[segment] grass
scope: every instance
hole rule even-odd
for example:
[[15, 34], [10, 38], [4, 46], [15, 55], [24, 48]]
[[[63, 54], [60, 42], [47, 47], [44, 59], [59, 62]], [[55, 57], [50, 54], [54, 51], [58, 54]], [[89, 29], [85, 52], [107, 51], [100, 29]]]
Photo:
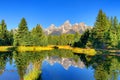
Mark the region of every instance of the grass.
[[83, 53], [81, 54], [86, 54], [92, 56], [96, 54], [96, 53], [95, 49], [90, 49], [78, 48], [67, 46], [56, 46], [60, 49], [67, 49], [71, 50], [75, 53], [79, 54]]
[[55, 49], [53, 48], [48, 46], [44, 47], [38, 46], [29, 46], [31, 47], [27, 46], [29, 47], [24, 46], [20, 46], [16, 48], [16, 50], [21, 52], [30, 51], [37, 51], [50, 50]]
[[72, 49], [74, 53], [76, 53], [81, 54], [81, 53], [92, 56], [96, 54], [96, 53], [95, 49], [88, 49], [78, 48], [74, 48]]
[[15, 50], [20, 52], [33, 51], [42, 51], [47, 50], [60, 49], [72, 50], [74, 53], [80, 54], [84, 54], [91, 55], [91, 56], [96, 54], [96, 51], [94, 49], [90, 49], [78, 48], [68, 46], [64, 46], [58, 45], [57, 46], [53, 45], [49, 45], [44, 47], [38, 46], [20, 46], [16, 47], [10, 46], [0, 46], [0, 52], [5, 52]]
[[6, 52], [11, 51], [7, 49], [12, 48], [12, 46], [0, 46], [0, 52]]
[[68, 46], [64, 46], [58, 45], [57, 47], [60, 49], [67, 49], [72, 50], [72, 47]]

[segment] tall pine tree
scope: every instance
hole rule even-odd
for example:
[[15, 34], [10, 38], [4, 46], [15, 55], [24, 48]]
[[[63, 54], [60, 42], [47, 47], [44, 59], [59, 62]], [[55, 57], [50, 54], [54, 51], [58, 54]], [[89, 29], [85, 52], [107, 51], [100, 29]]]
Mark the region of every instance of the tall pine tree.
[[92, 42], [94, 47], [97, 48], [105, 48], [107, 46], [106, 37], [105, 33], [107, 33], [110, 27], [109, 21], [105, 13], [102, 12], [102, 10], [100, 10], [97, 17], [94, 27], [92, 31], [92, 35], [91, 36], [93, 41]]
[[7, 30], [7, 26], [4, 20], [2, 20], [0, 24], [0, 45], [11, 45], [12, 41], [10, 40], [12, 37], [13, 36], [9, 36], [12, 35], [8, 33], [10, 32]]
[[24, 19], [26, 18], [22, 18], [17, 30], [14, 36], [14, 45], [17, 46], [25, 46], [30, 45], [29, 42], [29, 36], [30, 38], [29, 33], [26, 20]]

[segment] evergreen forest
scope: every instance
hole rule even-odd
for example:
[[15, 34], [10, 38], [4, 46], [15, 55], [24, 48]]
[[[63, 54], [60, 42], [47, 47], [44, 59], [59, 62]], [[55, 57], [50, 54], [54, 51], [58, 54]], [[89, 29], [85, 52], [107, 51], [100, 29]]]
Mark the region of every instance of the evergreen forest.
[[70, 34], [52, 35], [46, 35], [43, 30], [42, 26], [39, 24], [38, 24], [31, 30], [28, 29], [28, 27], [27, 22], [25, 18], [22, 18], [19, 24], [18, 25], [17, 29], [8, 30], [7, 28], [7, 24], [6, 24], [5, 20], [1, 20], [0, 25], [0, 46], [39, 46], [56, 45], [69, 45], [73, 47], [89, 48], [102, 49], [119, 49], [120, 47], [120, 23], [117, 18], [116, 16], [113, 17], [109, 16], [108, 16], [101, 10], [100, 9], [96, 18], [96, 20], [92, 29], [87, 30], [82, 34], [81, 34], [77, 32], [74, 34]]

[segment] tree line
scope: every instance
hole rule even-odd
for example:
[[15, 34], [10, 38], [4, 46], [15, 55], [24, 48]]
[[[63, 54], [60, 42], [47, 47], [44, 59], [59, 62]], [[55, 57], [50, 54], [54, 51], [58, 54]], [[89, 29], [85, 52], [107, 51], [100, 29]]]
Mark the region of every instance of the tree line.
[[35, 27], [31, 30], [28, 29], [27, 23], [25, 18], [22, 18], [19, 24], [17, 29], [9, 31], [7, 30], [7, 26], [4, 20], [1, 21], [0, 26], [0, 46], [39, 46], [54, 45], [74, 45], [74, 42], [78, 42], [80, 38], [81, 35], [79, 33], [73, 34], [69, 34], [53, 35], [45, 35], [45, 34], [41, 26], [42, 25], [37, 24], [36, 27]]
[[70, 34], [52, 35], [45, 35], [45, 34], [41, 26], [42, 25], [37, 24], [36, 27], [35, 27], [31, 30], [28, 29], [27, 23], [25, 18], [22, 18], [19, 24], [17, 29], [15, 30], [8, 31], [7, 28], [7, 26], [4, 20], [1, 21], [0, 26], [0, 45], [3, 46], [12, 46], [10, 45], [17, 46], [38, 46], [55, 45], [68, 45], [76, 47], [93, 48], [104, 48], [102, 49], [111, 48], [120, 48], [120, 24], [116, 16], [114, 17], [110, 17], [106, 16], [106, 14], [101, 10], [99, 10], [95, 23], [93, 28], [85, 31], [82, 35], [76, 32], [75, 34]]
[[120, 23], [115, 15], [115, 17], [110, 17], [106, 16], [106, 14], [101, 10], [100, 9], [94, 25], [93, 29], [89, 30], [86, 30], [82, 35], [78, 43], [80, 47], [92, 48], [103, 49], [119, 49], [120, 47]]

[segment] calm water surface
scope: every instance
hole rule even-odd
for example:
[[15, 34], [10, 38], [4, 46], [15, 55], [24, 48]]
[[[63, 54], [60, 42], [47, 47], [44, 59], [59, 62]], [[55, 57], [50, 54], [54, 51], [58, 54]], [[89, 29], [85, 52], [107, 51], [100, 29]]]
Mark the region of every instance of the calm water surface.
[[[66, 50], [53, 50], [55, 51], [51, 51], [33, 52], [23, 52], [19, 53], [14, 51], [15, 52], [9, 53], [0, 53], [0, 80], [39, 80], [120, 80], [120, 59], [119, 57], [111, 56], [104, 56], [100, 55], [91, 57], [86, 55], [78, 55], [74, 54], [70, 51]], [[33, 74], [39, 76], [33, 77], [33, 75]], [[32, 74], [32, 79], [31, 76], [31, 75], [29, 74]]]

